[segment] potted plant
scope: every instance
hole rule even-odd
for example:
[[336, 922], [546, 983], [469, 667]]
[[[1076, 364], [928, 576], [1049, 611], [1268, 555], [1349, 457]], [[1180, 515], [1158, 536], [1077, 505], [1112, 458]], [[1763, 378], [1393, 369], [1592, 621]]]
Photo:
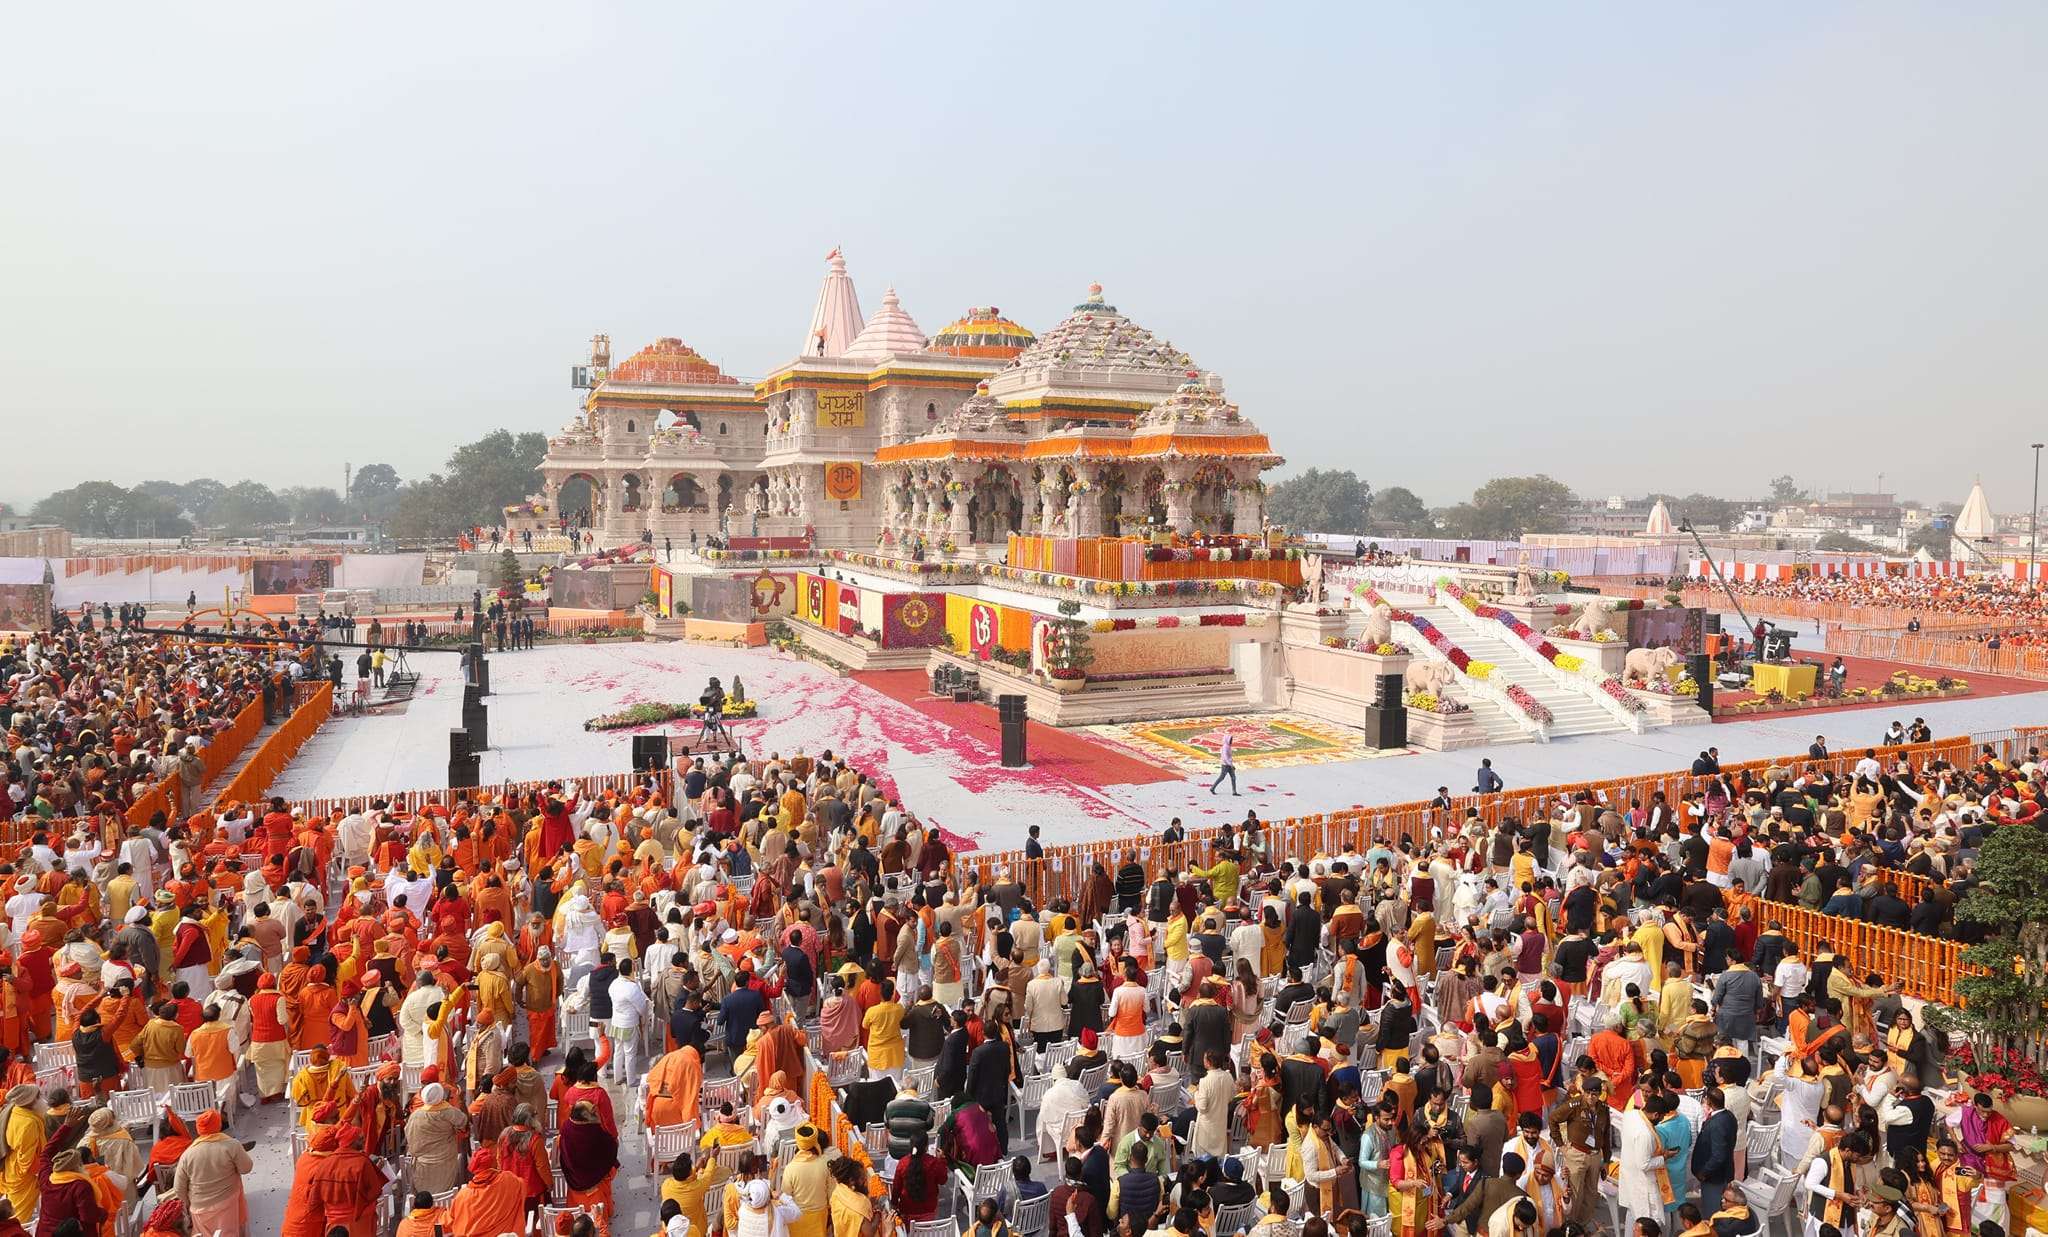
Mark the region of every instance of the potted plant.
[[[1956, 906], [1959, 920], [1992, 926], [1995, 934], [1963, 951], [1961, 961], [1981, 970], [1959, 978], [1956, 988], [1966, 1004], [1967, 1018], [1948, 1017], [1946, 1025], [1967, 1035], [1976, 1073], [1971, 1083], [2001, 1074], [2010, 1082], [2016, 1065], [2030, 1066], [2037, 1081], [2048, 1056], [2048, 886], [2048, 834], [2028, 828], [2003, 828], [1990, 831], [1975, 864], [1980, 881]], [[2008, 1117], [2022, 1129], [2048, 1124], [2048, 1100], [2037, 1087], [2032, 1095], [2019, 1095], [2017, 1087], [2001, 1101]], [[1979, 1089], [1995, 1090], [1988, 1081]]]

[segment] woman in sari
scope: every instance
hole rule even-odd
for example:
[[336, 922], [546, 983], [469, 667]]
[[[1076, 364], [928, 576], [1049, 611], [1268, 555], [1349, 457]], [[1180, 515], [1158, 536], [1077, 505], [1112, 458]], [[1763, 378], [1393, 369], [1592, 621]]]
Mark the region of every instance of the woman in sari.
[[1263, 1010], [1259, 979], [1249, 959], [1240, 957], [1237, 962], [1236, 975], [1230, 985], [1229, 1006], [1232, 1022], [1233, 1043], [1240, 1042], [1256, 1029]]
[[612, 1182], [619, 1168], [618, 1137], [601, 1124], [595, 1106], [584, 1100], [571, 1108], [568, 1122], [562, 1126], [558, 1140], [562, 1174], [567, 1190], [565, 1202], [571, 1206], [594, 1206], [602, 1209], [598, 1212], [600, 1230], [609, 1234], [614, 1208]]
[[1389, 1204], [1392, 1237], [1422, 1237], [1437, 1208], [1436, 1182], [1444, 1156], [1440, 1136], [1432, 1129], [1412, 1121], [1403, 1126], [1400, 1143], [1392, 1148], [1388, 1158]]
[[821, 1047], [828, 1057], [851, 1050], [859, 1045], [861, 1034], [861, 1020], [863, 1011], [848, 989], [845, 971], [858, 970], [849, 964], [835, 984], [834, 994], [825, 1001], [820, 1014], [820, 1033]]
[[1261, 925], [1263, 940], [1260, 953], [1259, 970], [1261, 977], [1275, 977], [1280, 975], [1285, 964], [1286, 952], [1285, 936], [1281, 918], [1274, 902], [1269, 900], [1263, 908]]
[[1249, 1144], [1263, 1150], [1284, 1136], [1278, 1061], [1271, 1053], [1261, 1055], [1258, 1069], [1242, 1101]]

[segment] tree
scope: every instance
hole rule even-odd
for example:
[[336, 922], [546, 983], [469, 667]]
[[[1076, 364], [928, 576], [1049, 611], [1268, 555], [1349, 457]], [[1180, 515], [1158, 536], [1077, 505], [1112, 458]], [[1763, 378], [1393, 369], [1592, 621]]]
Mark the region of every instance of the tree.
[[1569, 487], [1543, 474], [1533, 476], [1497, 478], [1479, 486], [1468, 503], [1460, 504], [1446, 512], [1445, 525], [1456, 536], [1480, 539], [1513, 539], [1530, 532], [1560, 531], [1575, 497]]
[[447, 471], [403, 486], [397, 497], [389, 523], [394, 534], [410, 538], [449, 538], [474, 526], [495, 526], [503, 521], [503, 507], [540, 490], [542, 483], [537, 467], [547, 448], [546, 436], [535, 431], [516, 435], [500, 429], [455, 450], [447, 460]]
[[2048, 905], [2048, 835], [2035, 828], [2007, 827], [1989, 830], [1975, 864], [1980, 883], [1962, 898], [1956, 909], [1959, 920], [1995, 927], [1996, 934], [1963, 952], [1962, 961], [1985, 971], [1960, 978], [1956, 986], [1967, 1007], [1967, 1023], [1979, 1040], [1977, 1058], [1981, 1070], [1989, 1059], [1984, 1049], [1994, 1047], [2030, 1053], [2038, 1064], [2043, 1055], [2042, 1034], [2048, 1023]]
[[1806, 501], [1809, 497], [1808, 491], [1799, 487], [1790, 475], [1781, 475], [1770, 480], [1770, 496], [1773, 503], [1783, 505]]
[[1394, 486], [1376, 494], [1370, 508], [1369, 530], [1380, 535], [1397, 536], [1423, 536], [1436, 531], [1428, 507], [1408, 487]]
[[245, 535], [263, 528], [283, 523], [290, 518], [289, 506], [267, 487], [258, 481], [244, 480], [229, 487], [202, 519], [231, 533]]
[[507, 547], [501, 553], [498, 564], [498, 585], [503, 588], [517, 589], [524, 582], [524, 573], [517, 555], [511, 548]]
[[1823, 551], [1843, 553], [1882, 554], [1887, 553], [1884, 547], [1850, 533], [1834, 531], [1822, 535], [1816, 542], [1816, 549]]
[[1373, 497], [1371, 487], [1350, 470], [1324, 470], [1312, 468], [1300, 476], [1275, 486], [1268, 496], [1267, 511], [1271, 521], [1300, 531], [1345, 534], [1363, 534], [1366, 530]]
[[78, 535], [104, 537], [181, 536], [192, 532], [192, 525], [181, 517], [175, 505], [137, 489], [131, 490], [102, 481], [88, 482], [50, 495], [36, 504], [31, 513], [33, 519], [57, 524]]
[[351, 481], [349, 498], [366, 522], [381, 523], [389, 520], [397, 509], [401, 484], [399, 474], [391, 465], [384, 463], [373, 463], [364, 466], [356, 472]]
[[1947, 559], [1951, 554], [1952, 528], [1952, 517], [1943, 516], [1928, 520], [1910, 533], [1906, 541], [1906, 550], [1909, 555], [1925, 549], [1932, 558]]
[[278, 497], [288, 508], [290, 521], [295, 525], [312, 525], [336, 522], [344, 517], [345, 506], [339, 494], [330, 487], [289, 487], [279, 493]]

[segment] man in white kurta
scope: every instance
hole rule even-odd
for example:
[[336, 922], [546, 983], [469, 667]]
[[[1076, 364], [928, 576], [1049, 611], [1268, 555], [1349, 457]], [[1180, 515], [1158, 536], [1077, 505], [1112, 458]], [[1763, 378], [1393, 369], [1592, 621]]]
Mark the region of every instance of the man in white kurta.
[[1637, 1219], [1650, 1219], [1663, 1226], [1666, 1217], [1661, 1182], [1665, 1176], [1662, 1144], [1648, 1116], [1638, 1107], [1622, 1114], [1618, 1122], [1621, 1138], [1618, 1179], [1619, 1203], [1625, 1213], [1629, 1231], [1633, 1232]]

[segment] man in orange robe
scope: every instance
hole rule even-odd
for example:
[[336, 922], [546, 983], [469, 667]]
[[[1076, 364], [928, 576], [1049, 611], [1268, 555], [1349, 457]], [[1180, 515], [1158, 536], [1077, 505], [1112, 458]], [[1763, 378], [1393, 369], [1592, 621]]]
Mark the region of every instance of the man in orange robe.
[[338, 1126], [338, 1143], [335, 1151], [318, 1166], [303, 1185], [320, 1209], [322, 1234], [330, 1233], [337, 1228], [346, 1228], [351, 1237], [374, 1237], [376, 1226], [376, 1203], [387, 1179], [382, 1169], [362, 1149], [362, 1131], [352, 1126]]
[[470, 1160], [470, 1180], [458, 1190], [447, 1210], [446, 1237], [498, 1237], [502, 1234], [524, 1232], [526, 1222], [526, 1187], [522, 1179], [498, 1168], [498, 1146], [478, 1148]]

